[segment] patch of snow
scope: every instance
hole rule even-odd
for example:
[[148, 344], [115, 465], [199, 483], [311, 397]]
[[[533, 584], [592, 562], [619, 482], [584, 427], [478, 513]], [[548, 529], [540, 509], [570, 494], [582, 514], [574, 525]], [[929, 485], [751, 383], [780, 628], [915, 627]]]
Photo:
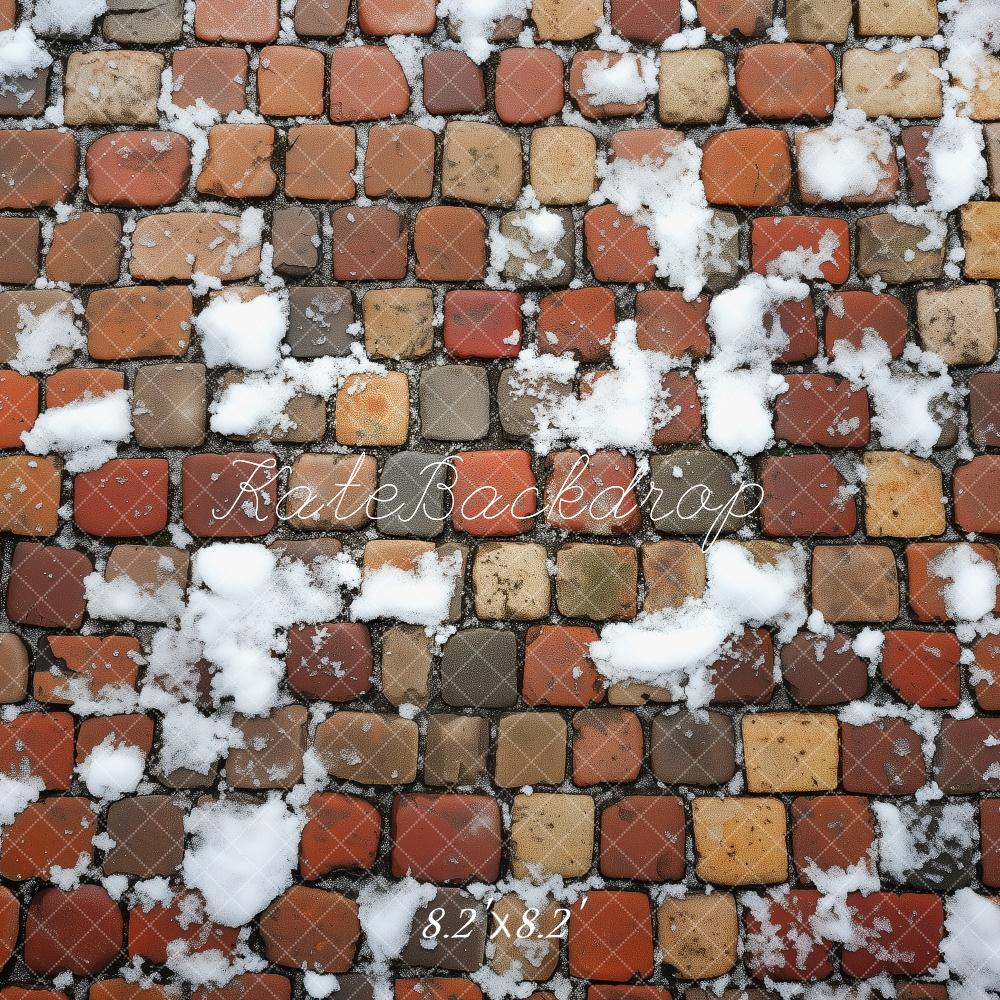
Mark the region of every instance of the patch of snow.
[[185, 832], [193, 839], [184, 856], [182, 872], [186, 886], [201, 891], [208, 915], [212, 920], [225, 926], [238, 927], [249, 922], [291, 885], [298, 860], [298, 846], [304, 818], [291, 811], [280, 798], [275, 797], [259, 805], [223, 799], [197, 806], [184, 819]]
[[955, 388], [947, 367], [938, 355], [908, 343], [901, 359], [892, 359], [889, 347], [875, 330], [866, 330], [860, 350], [846, 341], [837, 341], [832, 348], [832, 360], [817, 359], [817, 367], [845, 376], [855, 389], [867, 387], [873, 407], [872, 425], [879, 435], [883, 447], [929, 456], [941, 433], [943, 420], [938, 411], [941, 401], [953, 399]]
[[609, 56], [587, 60], [583, 70], [583, 91], [589, 103], [597, 107], [612, 104], [637, 104], [645, 101], [648, 96], [658, 91], [658, 73], [656, 63], [650, 58], [637, 54], [626, 54], [613, 61]]
[[200, 335], [205, 361], [211, 367], [231, 366], [253, 371], [261, 371], [275, 367], [281, 359], [280, 345], [285, 335], [287, 324], [287, 306], [278, 295], [267, 293], [245, 299], [234, 293], [225, 292], [213, 298], [194, 320], [194, 327]]
[[129, 442], [133, 431], [130, 392], [123, 388], [100, 396], [89, 395], [60, 407], [51, 407], [40, 413], [29, 431], [22, 432], [21, 438], [26, 450], [31, 454], [42, 455], [57, 453], [65, 456], [67, 472], [74, 473], [95, 470], [117, 455], [117, 445]]
[[11, 93], [14, 88], [12, 78], [31, 76], [52, 64], [52, 57], [48, 50], [39, 43], [30, 25], [23, 22], [20, 26], [0, 32], [0, 93]]
[[731, 228], [720, 221], [708, 203], [700, 176], [702, 149], [692, 140], [687, 138], [677, 143], [664, 157], [647, 157], [637, 160], [619, 156], [610, 161], [603, 160], [598, 163], [599, 191], [589, 199], [593, 205], [609, 200], [622, 213], [648, 229], [656, 253], [654, 258], [656, 274], [670, 285], [682, 289], [686, 298], [694, 298], [704, 287], [707, 268], [726, 269], [730, 266], [724, 255], [724, 244], [732, 234]]
[[91, 795], [101, 800], [114, 800], [135, 792], [144, 776], [146, 756], [139, 747], [123, 743], [115, 746], [114, 735], [110, 734], [92, 750], [76, 769]]
[[28, 775], [18, 778], [5, 774], [0, 774], [0, 826], [10, 825], [27, 806], [38, 800], [41, 792], [45, 786], [44, 781], [36, 776]]
[[92, 33], [95, 19], [106, 13], [108, 8], [106, 0], [35, 0], [33, 16], [31, 20], [31, 27], [37, 32], [45, 35], [83, 37]]
[[86, 346], [86, 340], [81, 331], [77, 320], [69, 303], [59, 302], [38, 315], [22, 303], [18, 308], [18, 327], [15, 335], [17, 348], [17, 354], [8, 364], [20, 374], [51, 373], [60, 365], [70, 360], [73, 354]]
[[399, 957], [409, 938], [413, 921], [417, 911], [435, 898], [438, 888], [431, 884], [418, 882], [409, 875], [400, 881], [389, 883], [382, 879], [373, 879], [362, 885], [358, 894], [358, 916], [368, 946], [376, 966], [385, 968], [391, 962]]
[[435, 630], [448, 618], [462, 561], [459, 553], [455, 552], [443, 557], [432, 551], [423, 554], [415, 560], [415, 570], [409, 571], [387, 563], [375, 570], [362, 572], [360, 594], [351, 602], [350, 613], [352, 620], [369, 621], [379, 618], [389, 618], [412, 625], [421, 625], [430, 630]]
[[706, 707], [715, 692], [708, 667], [723, 653], [727, 642], [741, 634], [746, 626], [777, 625], [778, 642], [787, 642], [806, 622], [804, 553], [798, 548], [781, 554], [773, 563], [758, 563], [746, 547], [730, 542], [716, 542], [707, 553], [707, 585], [703, 598], [690, 598], [679, 608], [641, 614], [631, 622], [614, 622], [603, 627], [599, 641], [590, 644], [590, 654], [600, 674], [612, 681], [633, 681], [667, 687], [678, 700], [683, 698], [692, 709]]
[[496, 47], [490, 40], [498, 23], [506, 17], [526, 19], [531, 8], [531, 0], [440, 0], [437, 6], [437, 17], [450, 20], [458, 36], [460, 46], [473, 61], [480, 64], [487, 60]]

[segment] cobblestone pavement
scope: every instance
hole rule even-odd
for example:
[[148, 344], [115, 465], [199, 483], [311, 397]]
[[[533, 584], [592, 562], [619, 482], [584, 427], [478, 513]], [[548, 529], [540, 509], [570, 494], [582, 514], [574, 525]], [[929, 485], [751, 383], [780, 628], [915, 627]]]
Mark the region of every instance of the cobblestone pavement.
[[[199, 1000], [484, 1000], [643, 1000], [788, 997], [985, 998], [1000, 985], [1000, 683], [1000, 548], [1000, 411], [995, 284], [1000, 277], [1000, 59], [987, 53], [972, 93], [954, 97], [962, 2], [860, 0], [482, 0], [71, 0], [1, 1], [0, 138], [0, 1000], [156, 1000], [193, 990]], [[951, 202], [933, 162], [958, 103], [958, 123], [982, 134], [986, 174]], [[757, 312], [758, 338], [744, 356], [725, 341], [726, 317]], [[650, 663], [688, 658], [675, 673], [621, 669], [622, 652], [639, 640]], [[713, 238], [709, 260], [683, 243], [694, 221]], [[763, 440], [746, 446], [763, 400]], [[977, 0], [995, 34], [1000, 7]], [[769, 608], [775, 581], [794, 590]]]

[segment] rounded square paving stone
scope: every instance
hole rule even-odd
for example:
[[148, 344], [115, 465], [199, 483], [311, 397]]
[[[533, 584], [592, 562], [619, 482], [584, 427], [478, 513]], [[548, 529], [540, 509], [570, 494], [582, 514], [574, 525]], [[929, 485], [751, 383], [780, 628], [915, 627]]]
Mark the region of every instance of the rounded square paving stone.
[[595, 805], [591, 795], [542, 792], [534, 792], [530, 795], [520, 794], [514, 796], [510, 827], [511, 873], [516, 878], [528, 878], [537, 883], [545, 880], [551, 875], [559, 875], [565, 878], [578, 877], [591, 870], [594, 847]]
[[303, 879], [309, 880], [319, 879], [337, 869], [366, 870], [373, 866], [377, 855], [381, 826], [381, 817], [375, 806], [361, 798], [334, 792], [317, 792], [310, 798], [307, 808], [308, 819], [302, 830], [299, 864]]
[[463, 52], [435, 51], [425, 55], [422, 61], [423, 77], [423, 104], [430, 115], [444, 115], [481, 112], [486, 108], [486, 91], [482, 69]]
[[[693, 893], [674, 899], [665, 899], [658, 909], [658, 939], [664, 962], [681, 979], [697, 979], [717, 977], [732, 969], [736, 962], [739, 927], [735, 898], [729, 893], [717, 892], [710, 895]], [[698, 991], [689, 990], [685, 996], [689, 997]], [[752, 1000], [751, 994], [741, 992], [748, 1000]]]
[[5, 829], [3, 849], [0, 853], [0, 876], [19, 881], [32, 878], [50, 879], [54, 868], [72, 869], [78, 864], [81, 856], [91, 862], [94, 852], [92, 841], [98, 829], [90, 800], [77, 796], [60, 796], [40, 800], [26, 806]]
[[89, 534], [104, 537], [135, 537], [157, 534], [166, 527], [168, 519], [168, 462], [164, 459], [113, 459], [94, 471], [77, 474], [74, 479], [74, 519], [78, 527]]
[[186, 108], [196, 105], [199, 98], [209, 107], [215, 109], [222, 115], [244, 111], [247, 107], [246, 88], [248, 72], [248, 55], [241, 49], [210, 46], [196, 46], [177, 50], [172, 54], [171, 67], [174, 90], [171, 99], [177, 107]]
[[649, 898], [645, 893], [616, 890], [595, 890], [587, 893], [584, 902], [577, 901], [572, 907], [568, 929], [568, 960], [571, 975], [587, 979], [616, 982], [624, 982], [636, 977], [652, 976], [654, 966], [652, 919]]
[[289, 129], [285, 157], [285, 192], [290, 198], [325, 201], [345, 201], [356, 196], [356, 185], [353, 175], [356, 163], [356, 134], [352, 127], [318, 123], [304, 123]]
[[522, 306], [524, 297], [516, 292], [472, 289], [446, 291], [444, 303], [444, 347], [449, 354], [457, 358], [509, 358], [518, 356], [523, 332]]
[[736, 749], [734, 728], [731, 718], [719, 711], [711, 710], [695, 714], [685, 708], [656, 715], [652, 720], [650, 740], [650, 764], [653, 774], [665, 784], [706, 786], [721, 785], [731, 780], [736, 771]]
[[267, 907], [259, 919], [261, 936], [267, 958], [273, 963], [293, 968], [303, 968], [325, 974], [335, 974], [349, 971], [353, 963], [360, 935], [357, 902], [336, 891], [298, 885], [294, 885]]
[[852, 701], [864, 699], [868, 689], [868, 664], [853, 650], [851, 637], [839, 634], [831, 638], [812, 635], [807, 632], [800, 632], [788, 643], [782, 645], [780, 653], [782, 677], [792, 699], [800, 705], [812, 707], [845, 704]]
[[638, 716], [626, 710], [607, 708], [592, 708], [576, 712], [573, 717], [573, 782], [579, 787], [634, 781], [638, 776], [642, 767], [644, 745], [642, 725]]
[[333, 277], [339, 281], [400, 280], [405, 277], [407, 265], [408, 234], [406, 220], [393, 209], [383, 206], [354, 207], [334, 210], [330, 215], [333, 232]]
[[39, 250], [41, 242], [40, 223], [38, 219], [27, 219], [9, 217], [0, 219], [0, 280], [9, 284], [32, 284], [38, 275], [39, 265]]
[[290, 689], [306, 699], [337, 702], [351, 701], [368, 691], [372, 682], [373, 656], [371, 637], [367, 625], [353, 622], [331, 622], [315, 625], [298, 625], [289, 630], [285, 664]]
[[414, 222], [413, 254], [415, 261], [415, 275], [419, 280], [437, 282], [477, 281], [484, 278], [486, 270], [487, 248], [487, 226], [482, 214], [476, 209], [452, 206], [432, 206], [418, 210]]
[[6, 611], [11, 621], [21, 624], [52, 628], [78, 629], [82, 623], [84, 612], [84, 579], [94, 568], [89, 557], [79, 551], [29, 542], [20, 542], [14, 547], [6, 595]]
[[602, 810], [600, 822], [599, 868], [603, 877], [661, 881], [675, 881], [681, 879], [684, 871], [686, 834], [684, 809], [681, 799], [671, 796], [629, 795]]
[[431, 289], [421, 287], [376, 289], [366, 292], [362, 300], [362, 312], [366, 352], [373, 358], [411, 359], [426, 356], [433, 347], [433, 330], [434, 308]]
[[693, 828], [698, 876], [706, 881], [725, 885], [774, 884], [782, 882], [787, 878], [786, 824], [785, 806], [777, 798], [731, 796], [727, 798], [698, 797], [692, 801]]
[[264, 453], [235, 453], [224, 454], [197, 453], [185, 456], [182, 462], [182, 503], [184, 524], [193, 535], [205, 538], [248, 538], [265, 536], [274, 526], [277, 485], [275, 479], [275, 457]]
[[40, 537], [53, 535], [58, 529], [58, 511], [61, 494], [61, 464], [55, 459], [14, 455], [0, 458], [0, 530], [22, 537]]
[[559, 54], [544, 48], [507, 48], [501, 52], [497, 63], [495, 85], [495, 97], [497, 116], [505, 123], [511, 125], [535, 124], [561, 111], [564, 100], [563, 81], [565, 70]]
[[447, 515], [445, 507], [445, 491], [450, 475], [447, 465], [443, 464], [442, 456], [430, 453], [410, 451], [392, 453], [385, 461], [380, 478], [374, 517], [380, 533], [391, 537], [414, 538], [435, 538], [443, 532]]
[[[439, 887], [434, 899], [417, 909], [411, 926], [409, 938], [401, 954], [402, 961], [414, 967], [435, 968], [458, 972], [476, 972], [483, 964], [488, 928], [486, 905], [461, 889]], [[438, 909], [443, 910], [440, 920], [440, 932], [432, 936], [423, 936], [431, 913]]]
[[364, 192], [371, 197], [391, 195], [408, 198], [429, 198], [433, 190], [435, 154], [435, 134], [428, 129], [408, 124], [393, 125], [374, 125], [369, 130], [364, 163]]
[[517, 674], [517, 637], [513, 632], [484, 628], [463, 629], [451, 636], [444, 645], [440, 666], [441, 696], [445, 703], [457, 707], [473, 706], [487, 708], [509, 707], [515, 703], [518, 695]]
[[360, 45], [353, 47], [338, 47], [333, 51], [329, 69], [329, 115], [332, 122], [339, 123], [373, 120], [403, 114], [409, 109], [410, 101], [409, 85], [399, 62], [387, 47], [379, 45]]
[[84, 885], [73, 889], [45, 888], [36, 893], [28, 907], [25, 924], [24, 961], [30, 970], [41, 975], [52, 975], [64, 971], [81, 976], [92, 976], [104, 970], [116, 957], [122, 946], [124, 931], [122, 914], [118, 906], [102, 886]]
[[589, 645], [598, 639], [598, 632], [589, 626], [547, 625], [530, 627], [526, 635], [522, 696], [526, 704], [560, 707], [582, 707], [604, 700], [604, 683], [589, 656]]
[[589, 618], [598, 621], [633, 618], [637, 611], [638, 562], [636, 550], [630, 547], [579, 543], [571, 543], [561, 547], [556, 554], [556, 602], [561, 613], [569, 617]]
[[530, 455], [526, 451], [510, 450], [506, 451], [464, 451], [453, 456], [454, 480], [451, 492], [452, 498], [451, 516], [454, 529], [479, 537], [493, 537], [518, 535], [530, 530], [537, 507], [537, 488], [531, 465]]
[[501, 716], [497, 727], [494, 783], [500, 787], [508, 788], [539, 784], [557, 785], [563, 781], [566, 771], [567, 727], [565, 719], [556, 712], [527, 712]]
[[415, 780], [418, 762], [419, 729], [414, 721], [399, 716], [378, 714], [368, 711], [350, 711], [342, 710], [328, 718], [317, 727], [313, 740], [315, 751], [331, 776], [339, 781], [351, 781], [364, 785], [403, 785]]
[[267, 116], [312, 116], [322, 114], [324, 109], [324, 84], [325, 60], [322, 52], [302, 46], [278, 45], [261, 49], [259, 67], [257, 71], [257, 87], [260, 114]]
[[426, 793], [399, 794], [394, 798], [391, 812], [392, 838], [391, 866], [394, 877], [399, 878], [409, 874], [418, 879], [447, 883], [471, 880], [493, 882], [499, 875], [501, 855], [501, 817], [497, 801], [490, 796]]
[[472, 441], [485, 437], [489, 429], [490, 391], [485, 368], [473, 365], [441, 365], [428, 368], [421, 372], [419, 387], [421, 434], [429, 440], [452, 441]]
[[348, 354], [351, 340], [348, 329], [355, 320], [352, 294], [348, 288], [332, 287], [294, 286], [289, 291], [289, 324], [285, 340], [294, 358], [309, 359], [325, 356], [341, 356]]
[[436, 714], [429, 717], [427, 724], [423, 773], [425, 783], [432, 787], [472, 785], [486, 772], [490, 733], [488, 720], [477, 716]]
[[145, 448], [197, 448], [204, 442], [207, 424], [206, 369], [204, 365], [191, 363], [165, 363], [153, 365], [143, 365], [137, 368], [133, 385], [133, 424], [136, 443]]
[[107, 816], [107, 832], [116, 843], [105, 855], [102, 866], [106, 875], [123, 874], [144, 878], [172, 875], [180, 866], [184, 850], [184, 807], [168, 796], [152, 794], [125, 798], [111, 804]]

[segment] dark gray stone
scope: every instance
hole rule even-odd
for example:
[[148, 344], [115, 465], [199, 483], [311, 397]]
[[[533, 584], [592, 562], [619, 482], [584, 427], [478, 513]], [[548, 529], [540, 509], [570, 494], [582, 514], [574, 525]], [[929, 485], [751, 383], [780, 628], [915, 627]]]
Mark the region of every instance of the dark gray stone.
[[440, 670], [442, 699], [446, 704], [456, 707], [502, 708], [515, 705], [518, 695], [517, 670], [517, 638], [513, 632], [482, 628], [472, 628], [457, 633], [450, 637], [444, 647]]
[[488, 433], [490, 396], [487, 375], [483, 368], [471, 365], [456, 364], [431, 367], [422, 370], [420, 380], [420, 414], [422, 435], [429, 440], [444, 441], [471, 441], [481, 439]]
[[[659, 492], [652, 495], [647, 506], [656, 531], [667, 534], [704, 536], [708, 533], [727, 533], [737, 530], [744, 522], [746, 507], [742, 494], [733, 499], [741, 482], [736, 464], [728, 455], [706, 449], [684, 449], [665, 455], [653, 456], [650, 461], [650, 482]], [[731, 509], [725, 510], [732, 500]]]
[[343, 356], [349, 353], [351, 338], [347, 328], [355, 321], [353, 301], [350, 290], [339, 287], [310, 287], [301, 286], [291, 289], [289, 295], [289, 327], [286, 339], [293, 357], [307, 359], [325, 356]]
[[450, 475], [449, 468], [440, 464], [442, 456], [421, 452], [405, 451], [391, 454], [386, 459], [379, 481], [376, 521], [379, 532], [390, 537], [433, 538], [443, 533], [447, 512], [445, 506], [445, 487]]
[[730, 781], [736, 773], [735, 738], [732, 720], [725, 714], [712, 710], [697, 715], [687, 710], [657, 715], [652, 721], [650, 747], [650, 762], [653, 773], [659, 780], [668, 784], [706, 786], [718, 785]]
[[[437, 968], [461, 972], [477, 971], [483, 963], [488, 923], [485, 906], [462, 889], [439, 887], [434, 899], [416, 911], [411, 927], [409, 939], [401, 956], [404, 964], [424, 968]], [[444, 910], [443, 914], [439, 914], [440, 932], [431, 936], [434, 926], [428, 922], [431, 910]], [[429, 927], [426, 938], [422, 933]]]
[[277, 273], [297, 277], [308, 275], [319, 265], [319, 227], [317, 219], [312, 211], [302, 206], [274, 210], [272, 224], [273, 268]]
[[109, 41], [124, 44], [160, 45], [179, 41], [182, 34], [183, 0], [108, 0], [107, 13], [103, 21], [103, 35]]

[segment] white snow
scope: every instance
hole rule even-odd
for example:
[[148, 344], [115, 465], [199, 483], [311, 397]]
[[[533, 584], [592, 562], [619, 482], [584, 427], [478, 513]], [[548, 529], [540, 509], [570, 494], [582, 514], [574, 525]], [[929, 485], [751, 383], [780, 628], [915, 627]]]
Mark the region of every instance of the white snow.
[[978, 194], [987, 177], [987, 167], [984, 155], [983, 126], [949, 109], [933, 129], [927, 145], [927, 161], [925, 172], [931, 205], [938, 211], [950, 212], [965, 204]]
[[960, 992], [952, 994], [966, 1000], [994, 1000], [1000, 988], [1000, 949], [996, 948], [1000, 936], [1000, 907], [995, 898], [982, 895], [969, 888], [961, 888], [946, 901], [945, 935], [941, 944], [941, 952], [950, 974], [961, 981]]
[[852, 650], [859, 656], [868, 660], [870, 664], [878, 664], [881, 659], [885, 636], [884, 632], [869, 627], [865, 627], [860, 630], [851, 645]]
[[231, 719], [224, 714], [219, 713], [208, 715], [201, 713], [196, 706], [187, 702], [180, 702], [164, 706], [160, 728], [161, 746], [159, 756], [160, 764], [165, 774], [182, 767], [201, 774], [208, 774], [215, 762], [227, 754], [230, 748], [241, 745], [243, 741], [242, 733], [232, 725]]
[[784, 378], [773, 371], [772, 363], [788, 347], [788, 339], [774, 313], [783, 302], [803, 300], [809, 293], [808, 285], [796, 280], [753, 273], [745, 277], [738, 285], [715, 296], [710, 306], [708, 319], [714, 342], [712, 357], [698, 367], [697, 376], [705, 413], [707, 434], [712, 445], [731, 454], [757, 455], [773, 442], [772, 404], [776, 396], [788, 388]]
[[272, 371], [250, 374], [241, 381], [228, 385], [218, 399], [210, 405], [212, 430], [225, 435], [247, 435], [272, 432], [276, 427], [287, 431], [293, 425], [284, 411], [290, 401], [298, 394], [303, 393], [328, 398], [334, 395], [347, 377], [354, 374], [385, 372], [384, 367], [369, 360], [360, 344], [353, 344], [351, 356], [343, 357], [323, 357], [306, 362], [284, 357]]
[[12, 368], [21, 374], [50, 373], [59, 365], [67, 362], [75, 352], [84, 348], [86, 342], [69, 302], [60, 302], [37, 314], [23, 304], [18, 307], [18, 328], [16, 332], [17, 353], [9, 363]]
[[88, 611], [92, 617], [116, 621], [134, 621], [164, 623], [174, 620], [180, 615], [185, 594], [174, 580], [168, 580], [153, 589], [140, 587], [132, 578], [123, 575], [111, 581], [106, 581], [103, 575], [95, 572], [88, 575], [84, 580]]
[[13, 823], [17, 816], [30, 804], [37, 801], [45, 785], [43, 780], [30, 774], [19, 778], [6, 774], [0, 774], [0, 827]]
[[[501, 274], [511, 258], [519, 259], [521, 271], [527, 279], [556, 279], [564, 270], [566, 265], [556, 251], [565, 231], [561, 215], [547, 208], [527, 209], [512, 221], [512, 225], [523, 233], [523, 238], [505, 236], [495, 224], [491, 228], [489, 238], [490, 262], [491, 273]], [[540, 254], [542, 258], [540, 263], [537, 258]]]
[[280, 346], [285, 334], [287, 323], [287, 307], [278, 295], [267, 293], [244, 299], [235, 293], [226, 292], [214, 297], [206, 307], [194, 320], [194, 327], [200, 335], [206, 363], [211, 367], [232, 366], [254, 371], [262, 371], [276, 366], [281, 359]]
[[680, 608], [640, 615], [631, 622], [617, 622], [604, 626], [599, 640], [590, 645], [590, 653], [600, 673], [612, 681], [633, 681], [667, 687], [677, 699], [684, 698], [692, 709], [707, 706], [714, 692], [708, 668], [724, 651], [727, 641], [741, 634], [745, 626], [776, 625], [778, 642], [787, 642], [806, 621], [804, 555], [799, 548], [781, 554], [772, 564], [756, 562], [746, 547], [730, 542], [716, 542], [707, 553], [707, 585], [703, 598], [689, 598]]
[[13, 89], [12, 78], [30, 76], [52, 64], [52, 56], [38, 41], [29, 24], [23, 22], [20, 26], [0, 32], [0, 93], [8, 93]]
[[47, 35], [82, 37], [88, 35], [92, 32], [95, 19], [107, 12], [107, 0], [36, 0], [31, 25], [36, 32]]
[[873, 864], [866, 858], [846, 868], [821, 868], [811, 861], [804, 869], [820, 894], [810, 925], [818, 939], [842, 944], [849, 950], [857, 950], [866, 946], [866, 935], [864, 929], [855, 924], [853, 908], [848, 904], [848, 895], [857, 892], [867, 896], [881, 887]]
[[637, 104], [645, 101], [648, 95], [658, 92], [658, 73], [656, 63], [650, 58], [636, 54], [626, 54], [616, 59], [606, 55], [598, 59], [591, 59], [586, 62], [582, 73], [583, 89], [589, 103], [595, 106], [602, 106], [610, 104]]
[[135, 792], [143, 778], [147, 756], [136, 746], [124, 743], [116, 745], [113, 734], [109, 734], [76, 768], [91, 795], [98, 799], [113, 800]]
[[665, 157], [635, 160], [619, 156], [609, 162], [604, 160], [598, 163], [599, 191], [589, 199], [592, 205], [610, 201], [625, 215], [647, 228], [656, 251], [655, 262], [657, 276], [672, 286], [682, 289], [686, 298], [693, 298], [702, 290], [706, 279], [706, 268], [714, 267], [724, 269], [729, 266], [722, 252], [724, 243], [731, 234], [731, 228], [718, 221], [708, 203], [700, 177], [702, 150], [692, 139], [684, 139], [673, 147]]
[[346, 557], [307, 566], [297, 561], [279, 561], [273, 553], [261, 544], [219, 543], [201, 548], [192, 559], [192, 584], [181, 620], [181, 630], [196, 642], [203, 656], [217, 667], [211, 686], [217, 699], [232, 698], [235, 710], [253, 715], [268, 711], [275, 704], [284, 664], [272, 654], [284, 651], [284, 630], [293, 623], [333, 620], [342, 608], [340, 587], [357, 581], [357, 567]]
[[324, 974], [308, 970], [304, 972], [303, 983], [306, 993], [315, 1000], [322, 1000], [339, 990], [339, 982], [336, 976], [331, 974]]
[[910, 874], [932, 858], [964, 850], [973, 844], [977, 822], [977, 808], [970, 802], [947, 802], [941, 807], [939, 827], [932, 836], [932, 814], [922, 813], [908, 806], [891, 802], [873, 801], [872, 806], [878, 823], [879, 833], [878, 846], [880, 870], [902, 884]]
[[435, 630], [448, 618], [458, 575], [461, 568], [461, 555], [456, 552], [443, 557], [432, 551], [423, 554], [416, 559], [414, 571], [405, 570], [389, 563], [362, 574], [360, 594], [351, 602], [350, 613], [353, 620], [370, 621], [377, 618], [391, 618], [404, 623], [423, 626], [429, 630]]
[[[584, 395], [557, 396], [543, 392], [541, 402], [535, 407], [536, 425], [532, 441], [537, 452], [548, 453], [561, 441], [589, 452], [604, 448], [618, 448], [643, 451], [652, 450], [654, 433], [675, 414], [662, 388], [662, 376], [681, 362], [659, 353], [641, 350], [637, 345], [635, 320], [624, 320], [616, 324], [615, 337], [610, 349], [611, 368], [591, 385], [591, 391]], [[561, 382], [571, 381], [578, 365], [570, 356], [537, 355], [533, 347], [523, 350], [514, 366], [517, 388], [532, 392], [542, 378]]]
[[66, 470], [71, 473], [95, 470], [117, 455], [117, 445], [129, 442], [133, 431], [130, 392], [122, 388], [99, 396], [89, 395], [60, 407], [49, 408], [40, 413], [30, 431], [22, 432], [21, 439], [27, 451], [35, 455], [62, 454], [66, 459]]
[[940, 400], [954, 398], [955, 388], [946, 366], [938, 355], [908, 343], [901, 359], [893, 360], [888, 346], [875, 330], [866, 330], [859, 350], [846, 341], [837, 341], [832, 347], [832, 360], [817, 359], [817, 367], [845, 376], [855, 388], [867, 387], [873, 408], [872, 426], [878, 433], [883, 447], [928, 456], [941, 434], [942, 422], [936, 410]]
[[886, 177], [886, 167], [895, 155], [889, 132], [869, 124], [863, 111], [848, 108], [842, 101], [836, 110], [831, 126], [805, 132], [797, 155], [803, 190], [825, 201], [836, 202], [848, 197], [872, 195]]
[[433, 884], [417, 882], [411, 875], [397, 882], [389, 883], [382, 879], [373, 879], [361, 886], [358, 896], [359, 918], [364, 935], [376, 966], [385, 968], [392, 961], [399, 957], [409, 938], [412, 924], [417, 911], [436, 897], [437, 889]]
[[184, 856], [183, 873], [186, 886], [201, 891], [209, 918], [225, 926], [238, 927], [250, 921], [289, 886], [298, 860], [298, 845], [304, 818], [291, 811], [280, 798], [275, 797], [261, 804], [221, 800], [197, 806], [184, 818], [185, 831], [193, 839]]
[[948, 617], [961, 622], [975, 622], [993, 613], [996, 602], [996, 592], [1000, 582], [1000, 577], [993, 563], [983, 558], [969, 544], [958, 544], [947, 548], [928, 565], [931, 574], [948, 582], [940, 590]]
[[475, 63], [484, 63], [496, 48], [490, 40], [497, 23], [506, 17], [525, 19], [531, 7], [531, 0], [440, 0], [437, 7], [437, 17], [450, 19], [455, 28], [462, 48]]

